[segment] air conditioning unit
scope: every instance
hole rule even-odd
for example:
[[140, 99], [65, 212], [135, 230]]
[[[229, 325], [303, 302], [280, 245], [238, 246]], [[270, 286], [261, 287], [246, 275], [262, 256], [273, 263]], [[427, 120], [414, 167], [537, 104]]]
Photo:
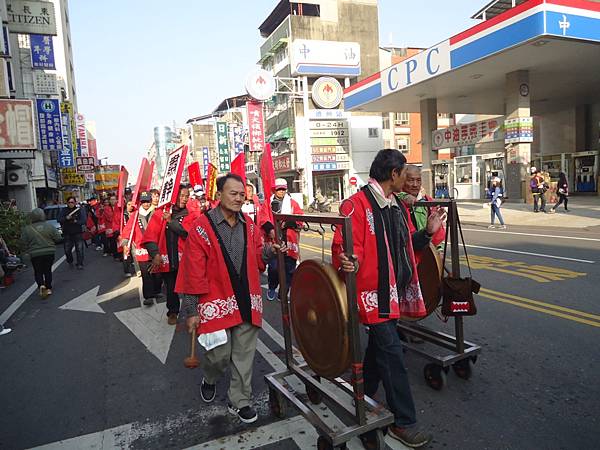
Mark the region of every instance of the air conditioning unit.
[[8, 186], [20, 186], [28, 184], [28, 178], [26, 170], [22, 168], [19, 169], [9, 170], [7, 175], [8, 179]]

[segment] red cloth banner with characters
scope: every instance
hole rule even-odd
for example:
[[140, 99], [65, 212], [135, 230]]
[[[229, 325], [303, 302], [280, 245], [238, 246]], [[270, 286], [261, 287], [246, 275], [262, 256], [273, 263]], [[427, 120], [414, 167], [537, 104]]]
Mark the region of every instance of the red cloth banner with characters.
[[260, 174], [262, 182], [265, 201], [267, 205], [263, 208], [268, 217], [268, 219], [272, 224], [274, 221], [269, 203], [268, 204], [275, 182], [275, 178], [273, 162], [271, 152], [271, 146], [267, 142], [260, 164]]
[[188, 172], [190, 183], [192, 186], [193, 189], [197, 186], [202, 186], [203, 184], [202, 176], [201, 175], [200, 166], [199, 162], [194, 162], [188, 166]]
[[263, 115], [263, 102], [249, 101], [247, 104], [248, 126], [249, 134], [249, 151], [254, 152], [262, 152], [265, 148], [264, 118]]
[[163, 181], [160, 190], [160, 196], [158, 208], [162, 207], [168, 204], [175, 204], [177, 200], [177, 196], [179, 191], [178, 186], [179, 186], [185, 165], [188, 150], [188, 146], [182, 146], [171, 153], [168, 158], [165, 170]]
[[206, 196], [208, 200], [213, 201], [216, 199], [216, 191], [217, 193], [216, 184], [217, 174], [218, 172], [216, 166], [209, 162], [208, 168], [208, 172], [206, 182]]

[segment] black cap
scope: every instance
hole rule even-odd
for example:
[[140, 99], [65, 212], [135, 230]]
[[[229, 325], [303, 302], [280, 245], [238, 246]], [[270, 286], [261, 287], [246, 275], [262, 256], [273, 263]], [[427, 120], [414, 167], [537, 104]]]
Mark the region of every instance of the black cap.
[[140, 203], [151, 202], [152, 200], [152, 195], [151, 193], [147, 191], [143, 191], [140, 195]]

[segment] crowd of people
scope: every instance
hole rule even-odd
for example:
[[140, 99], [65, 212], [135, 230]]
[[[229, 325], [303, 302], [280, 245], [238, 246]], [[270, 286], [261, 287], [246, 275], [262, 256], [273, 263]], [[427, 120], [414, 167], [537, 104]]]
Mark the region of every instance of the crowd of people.
[[[119, 199], [119, 193], [107, 193], [78, 204], [76, 197], [69, 197], [60, 215], [67, 264], [78, 271], [85, 269], [85, 252], [94, 249], [122, 263], [123, 276], [129, 277], [138, 273], [142, 281], [143, 304], [149, 307], [162, 297], [166, 297], [166, 322], [171, 325], [184, 322], [190, 333], [195, 332], [206, 351], [202, 358], [201, 398], [208, 403], [215, 400], [218, 380], [229, 370], [228, 410], [245, 423], [257, 421], [257, 414], [252, 402], [252, 377], [258, 332], [262, 324], [263, 298], [260, 276], [266, 271], [268, 282], [266, 301], [288, 300], [288, 292], [278, 291], [279, 270], [283, 270], [289, 287], [299, 260], [301, 222], [291, 220], [276, 228], [272, 213], [303, 215], [302, 207], [290, 196], [285, 179], [276, 179], [269, 194], [260, 202], [254, 186], [235, 174], [229, 173], [216, 179], [216, 200], [208, 200], [201, 186], [179, 185], [175, 203], [159, 207], [159, 192], [155, 190], [141, 191], [135, 199], [128, 188]], [[382, 382], [388, 406], [394, 416], [394, 424], [388, 429], [391, 436], [412, 447], [423, 446], [431, 437], [416, 426], [416, 415], [396, 322], [404, 313], [416, 317], [425, 314], [416, 268], [423, 248], [428, 245], [441, 246], [444, 240], [445, 210], [418, 205], [422, 201], [432, 200], [422, 191], [420, 167], [406, 165], [406, 158], [396, 150], [381, 150], [371, 165], [369, 182], [351, 197], [354, 255], [346, 254], [342, 246], [341, 229], [335, 232], [332, 247], [332, 261], [342, 278], [346, 272], [356, 272], [357, 300], [361, 322], [368, 327], [369, 337], [364, 359], [365, 394], [373, 396]], [[61, 237], [55, 228], [45, 221], [44, 212], [38, 208], [31, 212], [31, 223], [23, 229], [22, 236], [25, 252], [29, 254], [40, 296], [45, 299], [52, 294], [52, 274], [56, 245]], [[284, 268], [278, 266], [278, 253], [283, 253]]]

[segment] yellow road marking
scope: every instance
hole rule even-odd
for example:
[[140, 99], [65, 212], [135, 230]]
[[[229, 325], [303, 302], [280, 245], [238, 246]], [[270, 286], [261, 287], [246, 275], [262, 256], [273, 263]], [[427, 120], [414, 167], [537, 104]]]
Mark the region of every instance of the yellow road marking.
[[600, 321], [600, 315], [593, 314], [584, 312], [569, 308], [551, 304], [514, 295], [495, 291], [485, 288], [481, 288], [479, 293], [486, 293], [490, 295], [500, 296], [517, 301], [528, 303], [542, 307], [554, 309], [560, 311], [589, 318], [595, 320]]
[[531, 305], [517, 301], [511, 300], [504, 298], [492, 295], [479, 291], [481, 292], [477, 295], [497, 301], [514, 305], [519, 307], [528, 309], [569, 320], [580, 323], [600, 328], [600, 322], [597, 322], [562, 313], [548, 309]]

